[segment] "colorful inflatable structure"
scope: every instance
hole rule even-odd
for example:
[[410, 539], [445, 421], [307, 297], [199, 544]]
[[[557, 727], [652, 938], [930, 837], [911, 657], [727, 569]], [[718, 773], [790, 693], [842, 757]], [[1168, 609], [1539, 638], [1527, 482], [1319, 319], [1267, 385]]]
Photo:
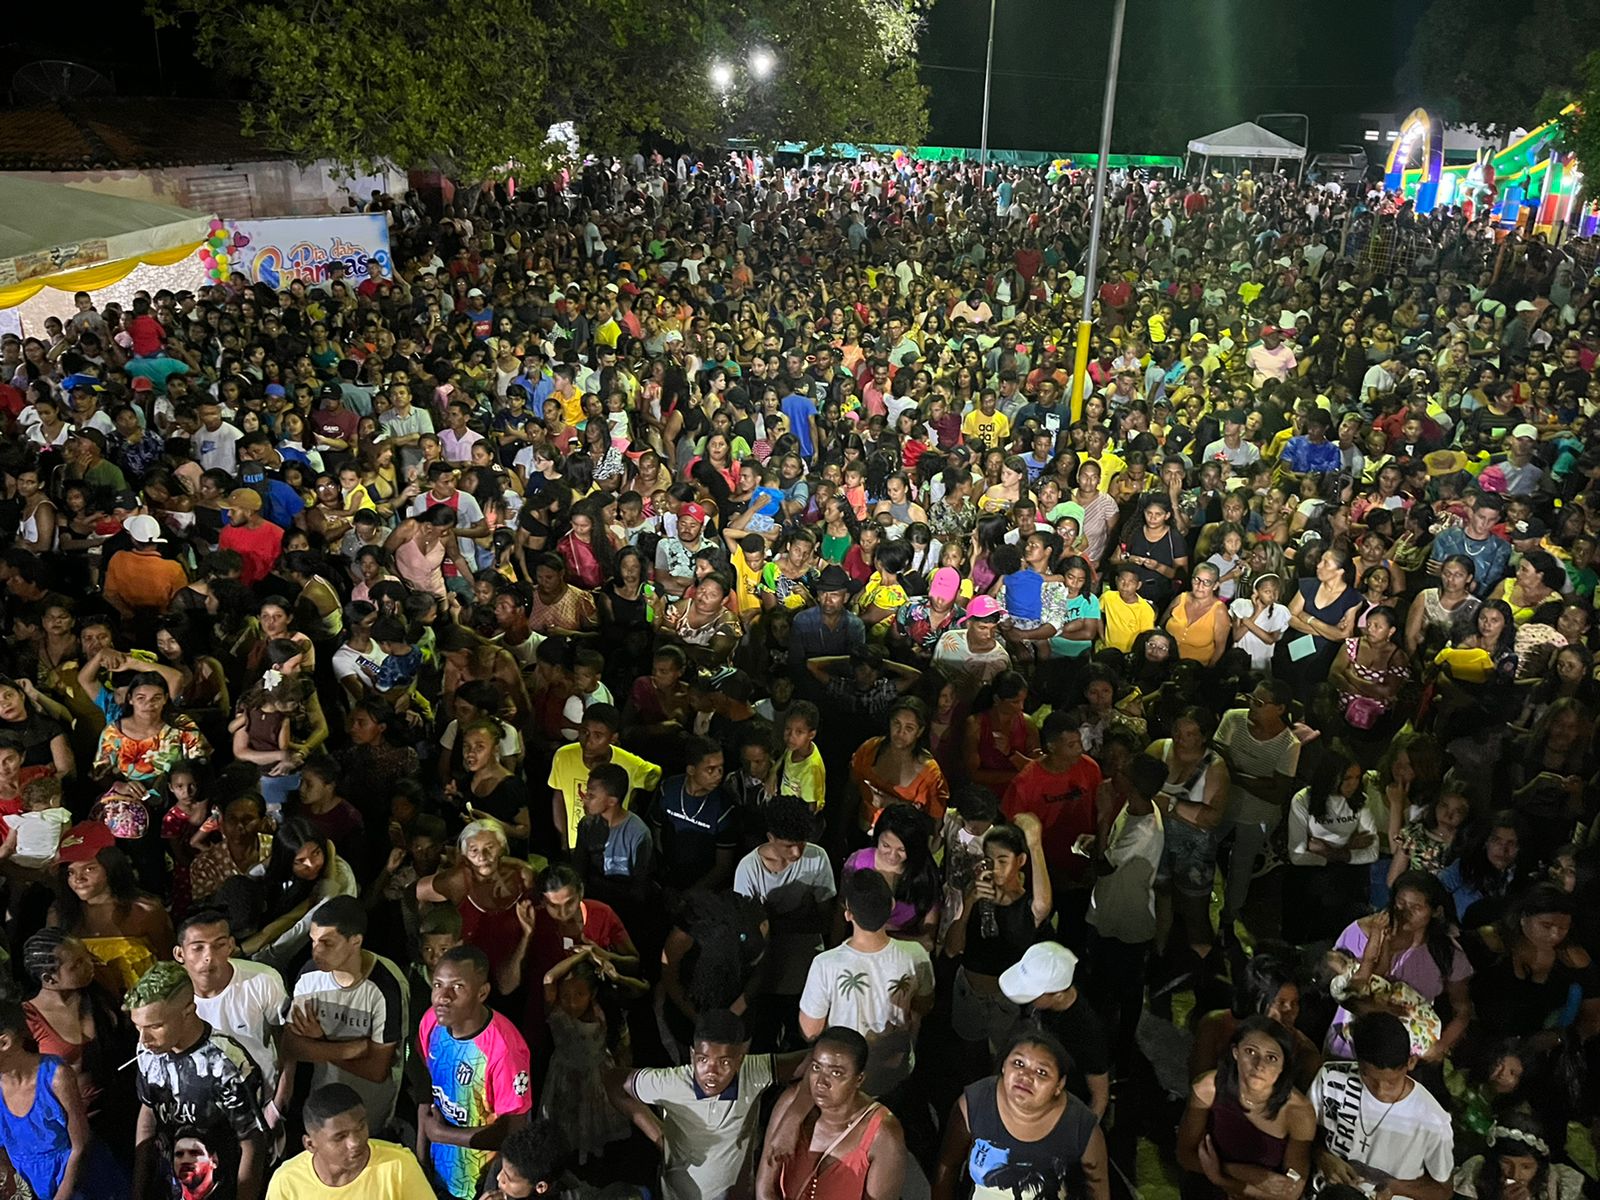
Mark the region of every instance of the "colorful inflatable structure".
[[[1442, 125], [1421, 107], [1407, 116], [1392, 147], [1385, 172], [1385, 189], [1405, 195], [1421, 214], [1440, 206], [1460, 205], [1472, 216], [1489, 209], [1499, 230], [1547, 233], [1570, 219], [1584, 179], [1572, 154], [1561, 148], [1560, 117], [1540, 125], [1496, 153], [1484, 152], [1471, 164], [1443, 165]], [[1589, 237], [1600, 223], [1600, 204], [1589, 203], [1575, 222], [1574, 232]]]

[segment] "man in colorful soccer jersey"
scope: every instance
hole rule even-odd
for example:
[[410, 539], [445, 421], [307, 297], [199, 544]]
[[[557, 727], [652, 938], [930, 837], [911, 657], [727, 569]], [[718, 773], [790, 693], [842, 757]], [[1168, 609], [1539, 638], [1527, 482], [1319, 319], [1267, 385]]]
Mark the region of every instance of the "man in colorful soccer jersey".
[[507, 1018], [486, 1008], [490, 982], [488, 958], [476, 946], [464, 945], [447, 950], [433, 971], [432, 1006], [422, 1017], [419, 1033], [420, 1048], [431, 1079], [432, 1103], [419, 1111], [418, 1158], [430, 1162], [444, 1192], [461, 1200], [473, 1200], [481, 1178], [507, 1134], [525, 1124], [531, 1108], [530, 1057], [526, 1042]]

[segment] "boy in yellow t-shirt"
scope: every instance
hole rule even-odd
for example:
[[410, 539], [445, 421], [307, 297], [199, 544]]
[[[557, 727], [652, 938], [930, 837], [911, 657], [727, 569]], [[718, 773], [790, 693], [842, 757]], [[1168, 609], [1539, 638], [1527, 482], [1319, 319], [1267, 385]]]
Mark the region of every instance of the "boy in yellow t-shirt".
[[967, 442], [981, 445], [984, 451], [996, 448], [1011, 437], [1008, 417], [997, 411], [997, 398], [993, 392], [986, 392], [981, 395], [978, 408], [967, 414], [962, 424], [962, 432]]
[[761, 611], [761, 602], [757, 591], [767, 562], [767, 544], [760, 533], [747, 532], [730, 541], [736, 542], [737, 548], [730, 557], [735, 583], [733, 602], [736, 613], [746, 628]]
[[814, 813], [820, 812], [825, 805], [826, 772], [822, 757], [814, 742], [821, 715], [817, 706], [808, 701], [799, 700], [790, 705], [784, 724], [784, 751], [777, 765], [774, 793], [799, 796], [804, 799]]
[[1100, 645], [1128, 653], [1137, 634], [1155, 627], [1156, 615], [1153, 606], [1139, 594], [1140, 579], [1137, 573], [1129, 566], [1118, 567], [1115, 579], [1115, 589], [1106, 592], [1100, 597], [1104, 632]]
[[561, 747], [555, 752], [547, 782], [552, 791], [554, 818], [567, 847], [572, 850], [577, 844], [578, 825], [585, 815], [584, 802], [589, 776], [594, 767], [606, 762], [616, 763], [627, 771], [630, 781], [630, 797], [624, 797], [623, 806], [628, 808], [633, 792], [648, 792], [659, 786], [662, 778], [661, 768], [615, 745], [620, 729], [620, 712], [612, 705], [595, 705], [587, 708], [580, 723], [578, 740]]

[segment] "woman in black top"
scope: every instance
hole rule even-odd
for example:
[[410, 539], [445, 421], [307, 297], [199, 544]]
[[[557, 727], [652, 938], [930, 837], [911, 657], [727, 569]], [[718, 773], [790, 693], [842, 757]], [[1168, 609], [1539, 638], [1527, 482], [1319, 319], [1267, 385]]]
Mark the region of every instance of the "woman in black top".
[[1494, 1042], [1509, 1036], [1530, 1036], [1572, 1025], [1583, 1039], [1600, 1030], [1600, 973], [1586, 949], [1571, 938], [1576, 905], [1574, 898], [1554, 884], [1538, 883], [1527, 890], [1496, 924], [1465, 932], [1460, 941], [1475, 971], [1470, 983], [1473, 1010], [1472, 1041]]
[[638, 547], [627, 545], [616, 552], [613, 575], [595, 593], [602, 640], [607, 660], [606, 679], [614, 694], [625, 694], [637, 678], [650, 673], [655, 628], [650, 613], [654, 592], [649, 580], [650, 568]]
[[1113, 564], [1130, 566], [1140, 577], [1140, 593], [1158, 612], [1164, 612], [1176, 589], [1176, 582], [1186, 571], [1189, 564], [1187, 543], [1172, 526], [1171, 502], [1164, 495], [1156, 494], [1143, 499], [1140, 522], [1131, 525], [1113, 555]]
[[[1014, 825], [995, 825], [983, 838], [984, 862], [966, 891], [962, 911], [947, 933], [944, 954], [962, 960], [955, 982], [953, 1025], [957, 1034], [968, 1042], [996, 1044], [1017, 1017], [1018, 1009], [1000, 991], [999, 978], [1040, 936], [1039, 929], [1052, 912], [1053, 896], [1041, 842], [1041, 825], [1032, 814], [1019, 814]], [[1028, 888], [1024, 871], [1031, 859], [1037, 865]]]
[[999, 1200], [1011, 1196], [1086, 1197], [1090, 1200], [1110, 1200], [1106, 1143], [1092, 1110], [1065, 1088], [1069, 1056], [1054, 1034], [1026, 1025], [1008, 1040], [997, 1072], [967, 1087], [951, 1111], [932, 1189], [933, 1200], [950, 1200], [969, 1193], [976, 1200]]

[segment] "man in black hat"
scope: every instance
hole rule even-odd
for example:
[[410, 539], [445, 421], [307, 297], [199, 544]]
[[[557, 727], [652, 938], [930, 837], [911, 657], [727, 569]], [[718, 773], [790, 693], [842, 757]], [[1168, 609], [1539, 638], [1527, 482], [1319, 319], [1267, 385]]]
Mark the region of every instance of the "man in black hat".
[[850, 577], [840, 566], [830, 564], [821, 573], [816, 590], [818, 604], [799, 613], [792, 622], [789, 656], [790, 671], [798, 679], [807, 678], [806, 665], [809, 659], [843, 656], [866, 643], [865, 627], [858, 616], [845, 610], [852, 588]]

